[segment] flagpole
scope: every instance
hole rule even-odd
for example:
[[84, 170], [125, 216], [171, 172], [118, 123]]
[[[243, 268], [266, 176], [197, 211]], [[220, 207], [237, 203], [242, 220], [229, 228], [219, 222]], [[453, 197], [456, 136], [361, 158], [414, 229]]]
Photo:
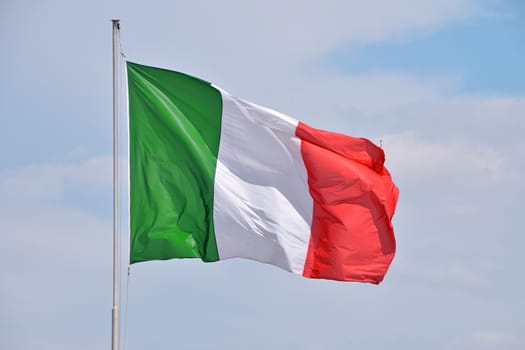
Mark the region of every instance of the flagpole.
[[120, 275], [119, 262], [119, 244], [118, 211], [118, 126], [118, 56], [117, 49], [119, 29], [119, 19], [112, 19], [113, 45], [113, 295], [112, 318], [112, 350], [119, 350], [119, 279]]

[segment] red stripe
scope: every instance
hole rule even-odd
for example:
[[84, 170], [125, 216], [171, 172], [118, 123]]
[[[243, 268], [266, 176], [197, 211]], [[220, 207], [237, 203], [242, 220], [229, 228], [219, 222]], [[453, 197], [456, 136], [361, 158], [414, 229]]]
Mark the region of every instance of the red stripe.
[[389, 172], [384, 166], [384, 151], [368, 140], [315, 129], [300, 122], [295, 133], [302, 140], [301, 148], [302, 156], [307, 170], [309, 189], [314, 201], [313, 216], [310, 241], [303, 273], [305, 277], [377, 283], [382, 281], [395, 254], [395, 239], [391, 222], [399, 193], [392, 181]]

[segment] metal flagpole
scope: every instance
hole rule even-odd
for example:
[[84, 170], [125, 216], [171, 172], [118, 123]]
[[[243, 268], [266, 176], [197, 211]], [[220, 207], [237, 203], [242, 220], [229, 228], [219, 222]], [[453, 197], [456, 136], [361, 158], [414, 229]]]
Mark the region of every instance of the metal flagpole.
[[119, 159], [118, 154], [118, 59], [117, 46], [119, 30], [119, 19], [112, 19], [113, 43], [113, 295], [112, 318], [112, 350], [119, 350], [119, 280], [120, 276], [119, 261], [119, 241], [118, 218], [118, 163]]

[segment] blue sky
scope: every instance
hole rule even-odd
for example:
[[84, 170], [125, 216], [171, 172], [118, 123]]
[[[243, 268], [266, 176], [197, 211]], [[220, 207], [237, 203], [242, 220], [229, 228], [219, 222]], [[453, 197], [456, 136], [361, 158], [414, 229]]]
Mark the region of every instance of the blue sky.
[[372, 72], [399, 71], [422, 76], [451, 75], [461, 78], [460, 92], [471, 94], [481, 94], [522, 95], [525, 91], [525, 69], [523, 65], [525, 58], [525, 29], [522, 12], [508, 10], [497, 14], [490, 14], [458, 22], [432, 33], [422, 33], [411, 38], [388, 42], [350, 44], [346, 47], [340, 48], [329, 54], [326, 61], [337, 69], [348, 74], [366, 74]]
[[[388, 167], [401, 192], [394, 223], [398, 246], [394, 263], [380, 286], [304, 279], [267, 265], [239, 259], [210, 264], [188, 259], [132, 265], [126, 316], [126, 349], [159, 348], [209, 349], [366, 348], [516, 350], [525, 348], [525, 283], [522, 278], [524, 244], [521, 203], [525, 195], [523, 179], [525, 172], [525, 120], [523, 6], [519, 1], [430, 0], [328, 1], [195, 1], [183, 3], [167, 1], [106, 1], [74, 2], [58, 0], [7, 0], [0, 3], [0, 114], [4, 126], [0, 130], [0, 228], [3, 252], [0, 257], [0, 349], [99, 349], [110, 345], [112, 219], [111, 214], [111, 18], [121, 18], [123, 48], [129, 60], [182, 71], [218, 84], [235, 95], [284, 112], [315, 127], [383, 141]], [[122, 241], [126, 244], [124, 206]]]

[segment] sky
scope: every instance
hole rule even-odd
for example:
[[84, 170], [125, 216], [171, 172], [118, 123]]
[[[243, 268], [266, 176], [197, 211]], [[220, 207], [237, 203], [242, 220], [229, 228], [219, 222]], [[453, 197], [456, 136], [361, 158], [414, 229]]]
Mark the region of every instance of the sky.
[[[209, 265], [193, 259], [133, 264], [128, 280], [123, 268], [122, 341], [125, 349], [379, 349], [525, 349], [524, 230], [522, 226], [525, 164], [525, 5], [520, 1], [471, 0], [283, 1], [127, 1], [3, 0], [0, 4], [0, 149], [0, 238], [0, 349], [98, 349], [110, 347], [112, 288], [112, 97], [111, 18], [120, 18], [122, 48], [128, 60], [185, 72], [213, 82], [235, 95], [288, 114], [315, 127], [367, 138], [384, 146], [389, 170], [401, 193], [394, 221], [398, 252], [384, 281], [379, 285], [305, 279], [268, 265], [235, 258]], [[120, 218], [125, 246], [125, 208]], [[120, 194], [125, 206], [125, 170]], [[125, 132], [121, 132], [121, 148], [125, 148]], [[121, 128], [125, 128], [125, 113], [121, 113]], [[124, 96], [119, 105], [125, 111]], [[125, 169], [125, 149], [121, 157]]]

